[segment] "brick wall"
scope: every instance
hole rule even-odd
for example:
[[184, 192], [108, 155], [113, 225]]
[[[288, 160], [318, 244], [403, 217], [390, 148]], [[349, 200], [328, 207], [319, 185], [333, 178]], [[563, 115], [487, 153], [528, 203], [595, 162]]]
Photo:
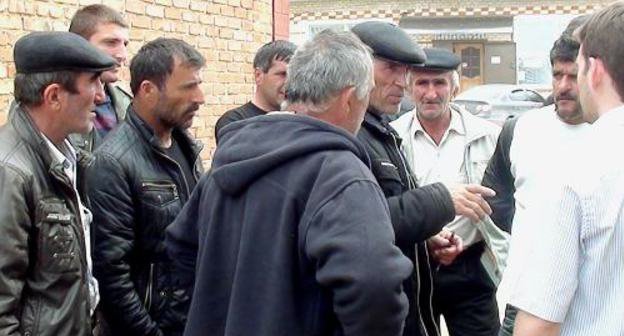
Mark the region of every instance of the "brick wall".
[[[71, 17], [79, 7], [94, 3], [104, 3], [122, 12], [130, 26], [130, 57], [147, 41], [163, 36], [183, 39], [197, 48], [207, 58], [207, 66], [203, 73], [203, 89], [206, 96], [206, 101], [193, 125], [193, 133], [206, 145], [201, 157], [208, 163], [214, 150], [214, 123], [223, 112], [250, 99], [253, 89], [252, 62], [256, 49], [273, 38], [273, 0], [218, 0], [206, 1], [184, 0], [108, 0], [104, 1], [82, 0], [0, 0], [0, 125], [6, 121], [6, 112], [12, 97], [14, 72], [12, 50], [14, 42], [27, 32], [38, 30], [67, 30]], [[281, 6], [280, 14], [287, 14], [288, 7]], [[127, 67], [124, 71], [125, 83], [129, 79]], [[287, 38], [288, 31], [277, 30]]]

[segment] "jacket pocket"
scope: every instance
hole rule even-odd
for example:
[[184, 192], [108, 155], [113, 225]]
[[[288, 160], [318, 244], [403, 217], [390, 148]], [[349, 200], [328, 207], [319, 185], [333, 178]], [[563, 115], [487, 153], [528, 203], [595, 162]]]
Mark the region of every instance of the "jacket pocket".
[[39, 259], [42, 270], [57, 273], [75, 272], [80, 273], [80, 249], [75, 215], [71, 213], [64, 202], [58, 199], [47, 199], [40, 201], [38, 206], [39, 230]]
[[391, 162], [387, 160], [373, 160], [371, 166], [372, 172], [383, 191], [386, 196], [392, 196], [400, 194], [403, 190], [404, 186], [399, 172], [399, 168]]
[[163, 207], [179, 199], [179, 195], [177, 187], [173, 182], [169, 181], [143, 181], [141, 184], [141, 199], [146, 203], [153, 206], [158, 207]]

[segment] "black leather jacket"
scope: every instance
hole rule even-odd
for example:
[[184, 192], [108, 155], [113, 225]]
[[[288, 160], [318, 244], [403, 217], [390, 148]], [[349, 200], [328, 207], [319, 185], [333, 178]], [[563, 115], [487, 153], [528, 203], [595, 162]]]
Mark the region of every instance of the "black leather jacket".
[[[62, 164], [52, 159], [48, 145], [28, 115], [18, 104], [8, 123], [0, 129], [0, 234], [2, 238], [0, 246], [0, 335], [84, 336], [91, 335], [89, 308], [89, 294], [86, 280], [87, 264], [85, 250], [85, 239], [79, 212], [78, 199], [71, 182], [64, 173]], [[79, 173], [86, 161], [79, 160]]]
[[371, 160], [372, 172], [383, 191], [388, 202], [397, 245], [414, 264], [414, 275], [404, 283], [404, 288], [409, 300], [410, 307], [403, 335], [408, 336], [422, 335], [431, 336], [438, 334], [438, 328], [432, 313], [431, 299], [432, 293], [431, 268], [427, 250], [424, 241], [437, 233], [456, 216], [449, 191], [440, 182], [418, 188], [415, 180], [400, 150], [401, 140], [395, 130], [382, 118], [380, 113], [369, 107], [357, 138], [364, 143]]
[[[179, 335], [183, 332], [190, 296], [173, 278], [171, 261], [166, 252], [164, 241], [165, 228], [172, 222], [188, 198], [191, 191], [179, 165], [160, 149], [157, 139], [146, 123], [130, 108], [126, 121], [108, 135], [105, 141], [94, 153], [95, 161], [87, 172], [88, 194], [94, 217], [94, 273], [100, 285], [101, 307], [113, 335]], [[195, 183], [202, 172], [199, 154], [201, 146], [177, 128], [172, 135], [185, 153], [195, 161], [193, 178]]]

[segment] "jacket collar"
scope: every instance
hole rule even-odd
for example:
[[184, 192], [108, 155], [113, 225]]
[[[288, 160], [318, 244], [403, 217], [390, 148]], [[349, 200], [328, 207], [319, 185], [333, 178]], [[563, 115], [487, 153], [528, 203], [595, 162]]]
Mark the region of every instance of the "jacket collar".
[[52, 167], [56, 162], [53, 158], [46, 142], [41, 133], [28, 113], [22, 106], [18, 104], [12, 114], [10, 122], [19, 137], [31, 146], [34, 150], [42, 159], [46, 167]]
[[377, 110], [373, 107], [369, 106], [365, 114], [364, 119], [363, 125], [368, 129], [381, 135], [388, 136], [393, 136], [398, 137], [398, 135], [390, 125], [383, 117], [383, 113]]
[[[159, 139], [155, 135], [153, 129], [143, 120], [140, 117], [134, 110], [133, 106], [131, 104], [128, 109], [127, 122], [138, 131], [140, 137], [148, 143], [152, 149], [160, 152], [164, 152], [161, 147]], [[203, 145], [198, 141], [192, 139], [188, 132], [178, 128], [174, 128], [172, 132], [172, 137], [182, 146], [183, 150], [190, 149], [190, 153], [192, 154], [194, 160], [196, 159], [203, 148]]]
[[[492, 129], [497, 127], [497, 126], [487, 121], [473, 115], [469, 112], [455, 104], [451, 103], [450, 105], [451, 109], [459, 115], [461, 123], [465, 132], [466, 140], [467, 144], [489, 135], [492, 133]], [[417, 129], [414, 125], [414, 115], [417, 111], [413, 110], [407, 113], [406, 113], [391, 124], [397, 131], [399, 135], [404, 137], [409, 136], [413, 137], [413, 134], [410, 134], [412, 129]]]

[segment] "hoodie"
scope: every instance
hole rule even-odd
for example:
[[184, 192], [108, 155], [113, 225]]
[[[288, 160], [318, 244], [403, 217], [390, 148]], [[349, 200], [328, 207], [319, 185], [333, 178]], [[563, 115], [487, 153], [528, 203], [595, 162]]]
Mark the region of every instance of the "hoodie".
[[220, 143], [215, 153], [211, 171], [201, 179], [185, 208], [167, 230], [168, 249], [179, 270], [179, 280], [194, 288], [185, 335], [276, 336], [400, 335], [409, 305], [400, 283], [410, 275], [413, 266], [395, 245], [387, 203], [369, 168], [369, 160], [364, 147], [349, 133], [332, 125], [309, 117], [289, 114], [273, 114], [231, 123], [219, 132]]

